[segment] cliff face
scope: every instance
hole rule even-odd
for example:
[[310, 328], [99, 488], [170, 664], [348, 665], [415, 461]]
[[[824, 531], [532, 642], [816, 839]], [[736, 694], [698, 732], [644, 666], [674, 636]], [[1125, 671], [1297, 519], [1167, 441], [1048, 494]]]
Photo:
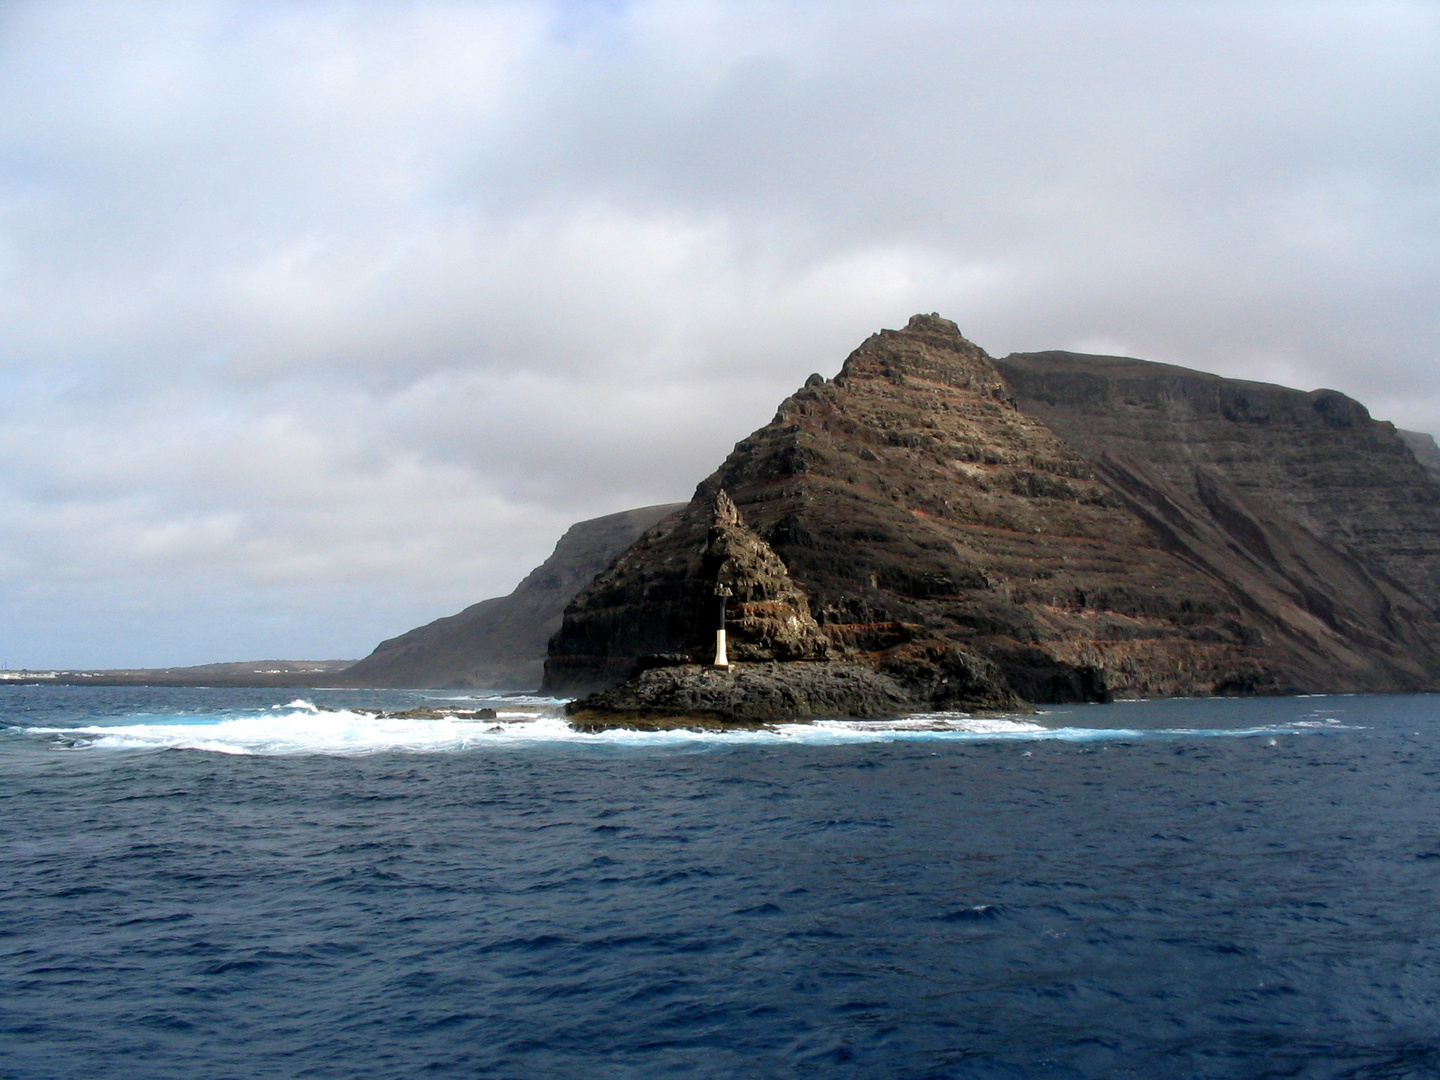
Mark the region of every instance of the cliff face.
[[1398, 434], [1409, 448], [1423, 468], [1440, 483], [1440, 447], [1433, 436], [1423, 433], [1397, 429]]
[[[1330, 389], [1304, 392], [1273, 385], [1241, 381], [1133, 359], [1050, 352], [1013, 355], [997, 362], [1023, 408], [1043, 421], [1100, 467], [1118, 488], [1133, 490], [1134, 480], [1121, 475], [1144, 469], [1155, 486], [1148, 501], [1162, 493], [1194, 511], [1206, 510], [1219, 525], [1237, 519], [1217, 493], [1224, 487], [1249, 505], [1262, 507], [1370, 572], [1397, 580], [1434, 612], [1440, 612], [1440, 489], [1392, 425], [1373, 421], [1363, 405]], [[1300, 576], [1306, 568], [1279, 559]]]
[[[986, 671], [1029, 700], [1308, 690], [1396, 690], [1436, 686], [1440, 652], [1434, 612], [1440, 580], [1440, 491], [1391, 429], [1337, 393], [1311, 395], [1199, 376], [1197, 386], [1156, 371], [1096, 390], [1078, 357], [1060, 389], [1053, 357], [1012, 357], [999, 366], [939, 316], [916, 316], [903, 331], [881, 331], [853, 352], [834, 381], [812, 376], [767, 425], [740, 443], [684, 510], [651, 529], [571, 603], [550, 649], [545, 686], [569, 694], [615, 684], [646, 654], [705, 656], [705, 604], [716, 583], [706, 560], [718, 491], [727, 492], [744, 523], [783, 564], [825, 643], [825, 656], [907, 675], [912, 688], [941, 669], [967, 670], [981, 698]], [[1199, 419], [1176, 426], [1176, 394]], [[761, 641], [747, 659], [787, 659]], [[945, 699], [936, 681], [923, 701]]]
[[641, 508], [577, 523], [563, 535], [550, 557], [532, 572], [507, 596], [490, 599], [381, 643], [371, 655], [353, 665], [333, 680], [344, 685], [372, 687], [478, 687], [509, 690], [532, 690], [540, 686], [547, 641], [559, 628], [565, 604], [648, 528], [684, 504], [668, 504]]

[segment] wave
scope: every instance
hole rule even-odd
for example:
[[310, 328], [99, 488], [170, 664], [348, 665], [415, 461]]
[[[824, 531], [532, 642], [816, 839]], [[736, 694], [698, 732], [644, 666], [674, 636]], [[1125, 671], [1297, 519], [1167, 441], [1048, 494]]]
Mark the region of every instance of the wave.
[[1344, 727], [1332, 719], [1311, 719], [1241, 728], [1174, 727], [1157, 729], [1060, 726], [1032, 718], [977, 717], [956, 713], [926, 713], [893, 720], [823, 720], [810, 723], [787, 723], [756, 731], [701, 731], [697, 730], [576, 732], [547, 700], [544, 708], [527, 703], [500, 703], [495, 719], [417, 718], [320, 707], [304, 699], [260, 711], [147, 718], [145, 722], [114, 722], [71, 727], [31, 727], [18, 729], [25, 734], [50, 737], [62, 748], [76, 750], [185, 750], [244, 755], [350, 755], [394, 751], [424, 753], [563, 744], [619, 748], [751, 745], [832, 745], [917, 740], [973, 742], [1017, 741], [1128, 742], [1197, 738], [1295, 735]]

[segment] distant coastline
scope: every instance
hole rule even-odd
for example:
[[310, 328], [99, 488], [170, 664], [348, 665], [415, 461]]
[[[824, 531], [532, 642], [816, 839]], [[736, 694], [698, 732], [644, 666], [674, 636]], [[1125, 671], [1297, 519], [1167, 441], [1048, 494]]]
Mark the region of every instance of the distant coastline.
[[354, 660], [262, 660], [218, 663], [182, 667], [107, 669], [34, 669], [0, 670], [0, 685], [148, 686], [281, 687], [307, 688], [333, 685], [336, 674], [355, 664]]

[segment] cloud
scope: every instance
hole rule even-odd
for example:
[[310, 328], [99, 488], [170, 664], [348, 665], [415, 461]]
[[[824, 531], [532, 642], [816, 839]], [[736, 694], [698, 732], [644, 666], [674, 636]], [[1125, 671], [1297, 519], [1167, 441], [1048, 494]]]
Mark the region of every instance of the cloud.
[[1428, 3], [546, 4], [47, 3], [0, 8], [0, 653], [14, 664], [157, 664], [259, 655], [362, 654], [380, 638], [509, 588], [573, 519], [681, 497], [813, 370], [830, 373], [868, 333], [939, 309], [990, 351], [1089, 346], [1302, 386], [1334, 385], [1405, 425], [1439, 432], [1440, 10]]

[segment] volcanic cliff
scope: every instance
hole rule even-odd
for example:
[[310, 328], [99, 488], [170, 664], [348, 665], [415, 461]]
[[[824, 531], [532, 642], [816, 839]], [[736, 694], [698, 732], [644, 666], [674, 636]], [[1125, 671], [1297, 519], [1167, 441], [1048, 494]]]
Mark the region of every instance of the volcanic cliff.
[[1423, 468], [1436, 480], [1440, 482], [1440, 447], [1433, 436], [1425, 433], [1397, 429], [1397, 432]]
[[685, 504], [669, 504], [639, 508], [576, 523], [563, 534], [550, 557], [532, 572], [507, 596], [489, 599], [380, 643], [370, 655], [330, 679], [330, 684], [371, 687], [478, 687], [507, 690], [534, 690], [540, 684], [547, 641], [559, 628], [565, 604], [648, 527]]
[[[1430, 689], [1440, 684], [1440, 488], [1390, 426], [1333, 390], [1307, 394], [1128, 360], [1036, 354], [994, 361], [946, 319], [930, 314], [872, 336], [850, 355], [833, 381], [816, 375], [781, 405], [774, 420], [740, 443], [684, 509], [651, 528], [569, 603], [546, 660], [545, 687], [556, 694], [585, 693], [707, 658], [714, 641], [707, 615], [717, 581], [736, 592], [731, 658], [786, 673], [855, 667], [893, 680], [914, 707], [1089, 700], [1128, 696]], [[716, 530], [737, 532], [749, 561], [723, 558]]]

